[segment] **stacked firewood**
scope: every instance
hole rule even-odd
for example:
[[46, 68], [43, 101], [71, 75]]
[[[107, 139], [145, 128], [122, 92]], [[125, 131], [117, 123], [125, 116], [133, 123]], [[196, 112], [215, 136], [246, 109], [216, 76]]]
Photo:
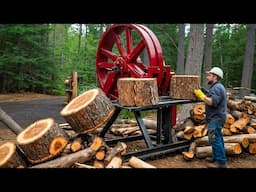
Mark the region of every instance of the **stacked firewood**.
[[[222, 131], [224, 138], [225, 150], [227, 155], [237, 155], [243, 152], [247, 152], [250, 154], [256, 154], [256, 97], [246, 96], [242, 99], [237, 99], [232, 95], [228, 93], [227, 108], [227, 118]], [[211, 156], [212, 150], [208, 142], [207, 130], [207, 126], [203, 123], [201, 124], [197, 121], [198, 117], [195, 118], [193, 114], [197, 111], [199, 111], [197, 105], [202, 105], [197, 103], [191, 111], [191, 116], [185, 120], [185, 121], [177, 130], [177, 136], [182, 137], [187, 140], [191, 140], [191, 144], [188, 151], [182, 153], [185, 160], [190, 160], [195, 157], [200, 158], [204, 158], [208, 156]], [[196, 130], [198, 129], [197, 126], [203, 126], [205, 132], [199, 136], [199, 134], [195, 134]], [[202, 118], [201, 122], [205, 122]], [[200, 112], [205, 113], [203, 110]]]

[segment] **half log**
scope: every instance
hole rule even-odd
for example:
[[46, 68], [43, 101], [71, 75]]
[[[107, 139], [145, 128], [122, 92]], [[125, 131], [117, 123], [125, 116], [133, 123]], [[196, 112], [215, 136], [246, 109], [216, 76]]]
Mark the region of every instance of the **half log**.
[[82, 134], [92, 132], [96, 129], [100, 127], [110, 119], [115, 110], [115, 108], [111, 101], [100, 88], [96, 88], [87, 91], [75, 98], [69, 103], [64, 107], [60, 113], [69, 124], [77, 133]]
[[49, 118], [45, 119], [39, 120], [30, 125], [20, 133], [17, 137], [17, 142], [24, 152], [24, 153], [28, 160], [32, 163], [37, 163], [42, 162], [48, 160], [53, 157], [57, 156], [60, 152], [64, 150], [68, 142], [68, 137], [64, 130], [58, 127], [58, 125], [53, 118]]
[[119, 78], [117, 82], [118, 98], [118, 103], [122, 106], [142, 106], [153, 105], [158, 104], [159, 100], [158, 89], [157, 82], [156, 78], [132, 78], [129, 77], [125, 78]]
[[6, 142], [0, 146], [0, 168], [24, 168], [26, 167], [26, 163], [25, 162], [19, 154], [17, 150], [18, 150], [15, 143], [11, 142]]

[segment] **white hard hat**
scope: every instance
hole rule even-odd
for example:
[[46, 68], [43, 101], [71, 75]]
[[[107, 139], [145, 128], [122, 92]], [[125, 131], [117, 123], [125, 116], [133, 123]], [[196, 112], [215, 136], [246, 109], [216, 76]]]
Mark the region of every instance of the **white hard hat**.
[[206, 73], [212, 73], [218, 76], [222, 79], [223, 77], [223, 72], [221, 68], [217, 67], [214, 67], [209, 71]]

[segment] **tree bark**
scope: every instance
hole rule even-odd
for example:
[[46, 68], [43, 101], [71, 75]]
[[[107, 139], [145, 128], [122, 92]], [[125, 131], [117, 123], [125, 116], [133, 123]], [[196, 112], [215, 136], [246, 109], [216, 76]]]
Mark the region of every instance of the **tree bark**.
[[111, 101], [100, 88], [96, 88], [87, 91], [75, 98], [69, 103], [64, 107], [60, 113], [64, 118], [77, 133], [82, 134], [91, 132], [100, 127], [110, 119], [115, 110], [115, 108]]
[[119, 78], [117, 82], [118, 96], [118, 103], [123, 106], [142, 106], [153, 105], [158, 104], [159, 100], [158, 89], [157, 82], [156, 78], [133, 78], [127, 77], [129, 78]]
[[86, 149], [64, 156], [60, 157], [50, 161], [36, 165], [35, 165], [29, 168], [69, 168], [73, 166], [76, 162], [81, 163], [87, 162], [88, 161], [92, 159], [95, 155], [95, 151], [89, 148], [86, 148]]

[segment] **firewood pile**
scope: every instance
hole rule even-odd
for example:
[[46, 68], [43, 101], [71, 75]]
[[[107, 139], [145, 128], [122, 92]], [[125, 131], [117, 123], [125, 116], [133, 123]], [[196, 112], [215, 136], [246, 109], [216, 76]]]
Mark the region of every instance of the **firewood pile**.
[[0, 167], [3, 168], [156, 168], [133, 155], [128, 161], [124, 161], [123, 157], [127, 152], [127, 145], [123, 142], [119, 142], [113, 146], [109, 146], [105, 143], [103, 138], [97, 136], [97, 134], [79, 134], [73, 130], [71, 126], [67, 123], [61, 124], [56, 124], [53, 118], [46, 119], [42, 119], [32, 124], [19, 134], [17, 135], [16, 142], [12, 142], [8, 141], [0, 146]]
[[[228, 93], [227, 106], [227, 117], [226, 122], [222, 128], [222, 132], [224, 137], [225, 151], [228, 156], [241, 154], [242, 152], [246, 152], [250, 154], [256, 154], [256, 98], [249, 96], [244, 96], [243, 99], [236, 99], [233, 94]], [[212, 150], [210, 146], [208, 141], [207, 130], [207, 126], [205, 123], [205, 108], [203, 103], [199, 103], [194, 105], [190, 112], [190, 117], [184, 120], [180, 125], [175, 128], [177, 137], [180, 137], [191, 141], [188, 151], [182, 153], [185, 160], [190, 160], [194, 158], [205, 158], [211, 156]]]

